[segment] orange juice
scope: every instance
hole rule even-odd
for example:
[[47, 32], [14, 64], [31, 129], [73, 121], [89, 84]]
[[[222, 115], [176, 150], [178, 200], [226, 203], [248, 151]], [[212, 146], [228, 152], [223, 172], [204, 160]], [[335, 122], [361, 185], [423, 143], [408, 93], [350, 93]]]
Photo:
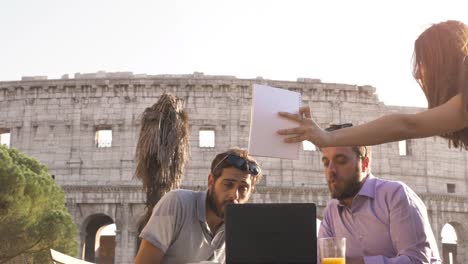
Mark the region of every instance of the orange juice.
[[322, 259], [321, 263], [324, 264], [345, 264], [345, 258], [336, 258], [330, 257], [332, 258], [322, 258]]

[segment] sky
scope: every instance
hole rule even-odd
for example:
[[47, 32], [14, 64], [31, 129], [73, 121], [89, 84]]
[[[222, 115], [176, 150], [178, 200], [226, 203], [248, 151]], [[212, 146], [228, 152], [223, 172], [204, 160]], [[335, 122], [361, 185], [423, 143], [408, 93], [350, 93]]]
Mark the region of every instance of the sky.
[[418, 0], [406, 1], [324, 0], [320, 1], [308, 0], [264, 0], [169, 0], [165, 1], [149, 0], [90, 0], [70, 1], [66, 0], [16, 1], [0, 0], [0, 81], [19, 80], [23, 76], [47, 75], [50, 80], [60, 78], [63, 74], [86, 73], [101, 71], [130, 71], [136, 74], [188, 74], [201, 71], [206, 75], [231, 75], [240, 78], [254, 78], [261, 76], [266, 79], [294, 81], [298, 78], [320, 79], [327, 83], [339, 83], [374, 86], [381, 101], [389, 105], [398, 105], [427, 107], [425, 97], [411, 75], [411, 63], [414, 41], [421, 32], [433, 23], [454, 19], [468, 23], [468, 0]]

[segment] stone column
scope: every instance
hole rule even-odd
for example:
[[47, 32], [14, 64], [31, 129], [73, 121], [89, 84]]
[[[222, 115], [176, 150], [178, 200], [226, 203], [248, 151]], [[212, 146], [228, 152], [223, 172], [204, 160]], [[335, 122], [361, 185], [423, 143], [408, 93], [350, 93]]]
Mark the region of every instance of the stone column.
[[133, 260], [136, 255], [138, 249], [137, 248], [137, 242], [138, 232], [137, 230], [133, 230], [133, 228], [130, 228], [128, 232], [128, 244], [127, 251], [128, 255], [129, 263], [132, 263]]
[[468, 192], [468, 152], [467, 154], [465, 150], [464, 155], [465, 153], [465, 165], [464, 163], [465, 167], [465, 193]]
[[342, 121], [341, 114], [342, 102], [340, 101], [329, 101], [331, 114], [331, 119], [329, 122], [329, 123], [334, 124], [340, 124]]
[[116, 233], [115, 238], [115, 246], [114, 263], [120, 263], [125, 264], [128, 262], [124, 262], [123, 259], [122, 248], [123, 250], [122, 243], [122, 230], [118, 228], [122, 228], [118, 225], [116, 225], [117, 228], [115, 232]]
[[80, 227], [78, 234], [77, 233], [77, 238], [78, 244], [77, 242], [78, 251], [77, 249], [78, 254], [76, 257], [79, 259], [84, 259], [84, 251], [83, 251], [86, 240], [87, 233], [80, 230], [81, 229]]
[[32, 126], [31, 122], [32, 116], [32, 112], [31, 108], [34, 103], [34, 99], [25, 99], [24, 110], [23, 128], [23, 132], [21, 136], [21, 141], [19, 139], [17, 143], [19, 145], [14, 147], [16, 147], [28, 153], [33, 153], [30, 149], [30, 142], [32, 138], [33, 140], [33, 132], [31, 128]]
[[116, 234], [115, 256], [114, 261], [116, 263], [128, 264], [133, 263], [133, 258], [134, 256], [129, 245], [129, 237], [128, 235], [130, 215], [129, 210], [129, 203], [122, 203], [119, 207], [118, 217], [120, 223], [117, 227]]
[[455, 263], [457, 264], [461, 264], [468, 263], [468, 239], [462, 237], [458, 237], [457, 244], [457, 255]]
[[67, 197], [66, 200], [66, 206], [68, 211], [72, 217], [74, 221], [74, 223], [77, 227], [78, 231], [77, 236], [76, 238], [78, 242], [77, 245], [77, 250], [78, 254], [76, 257], [80, 259], [84, 256], [83, 253], [83, 247], [85, 243], [86, 239], [86, 232], [83, 231], [82, 227], [77, 224], [76, 221], [79, 217], [77, 214], [76, 206], [77, 207], [75, 199], [71, 197]]
[[426, 199], [424, 202], [427, 208], [428, 217], [430, 222], [431, 228], [434, 234], [437, 244], [438, 249], [441, 256], [442, 258], [442, 242], [441, 231], [444, 223], [440, 223], [441, 218], [439, 202], [433, 201], [428, 200], [430, 199]]
[[79, 103], [79, 98], [71, 98], [74, 107], [72, 117], [72, 122], [70, 127], [71, 137], [71, 144], [70, 159], [67, 163], [70, 169], [71, 179], [74, 182], [78, 182], [85, 179], [81, 179], [81, 168], [83, 163], [80, 157], [80, 144], [81, 126], [80, 128], [81, 122], [81, 106]]

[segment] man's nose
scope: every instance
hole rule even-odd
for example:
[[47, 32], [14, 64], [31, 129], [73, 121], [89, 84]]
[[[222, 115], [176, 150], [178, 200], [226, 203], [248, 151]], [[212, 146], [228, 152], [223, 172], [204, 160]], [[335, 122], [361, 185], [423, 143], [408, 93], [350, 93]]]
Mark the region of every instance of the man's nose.
[[238, 201], [239, 197], [239, 193], [238, 188], [234, 188], [230, 191], [229, 195], [229, 199], [235, 202], [236, 201]]
[[333, 162], [330, 162], [329, 166], [327, 168], [327, 176], [330, 178], [336, 178], [336, 172], [337, 174], [336, 167]]

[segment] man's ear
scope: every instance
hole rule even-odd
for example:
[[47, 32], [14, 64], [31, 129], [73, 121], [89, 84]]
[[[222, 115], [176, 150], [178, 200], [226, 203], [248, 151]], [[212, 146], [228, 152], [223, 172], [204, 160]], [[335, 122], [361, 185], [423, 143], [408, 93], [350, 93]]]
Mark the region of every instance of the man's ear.
[[208, 176], [208, 187], [211, 191], [214, 187], [214, 183], [215, 183], [214, 177], [211, 172]]
[[367, 157], [362, 158], [362, 171], [365, 172], [369, 169], [369, 157], [365, 156]]
[[251, 188], [251, 193], [255, 193], [255, 186], [254, 184]]

